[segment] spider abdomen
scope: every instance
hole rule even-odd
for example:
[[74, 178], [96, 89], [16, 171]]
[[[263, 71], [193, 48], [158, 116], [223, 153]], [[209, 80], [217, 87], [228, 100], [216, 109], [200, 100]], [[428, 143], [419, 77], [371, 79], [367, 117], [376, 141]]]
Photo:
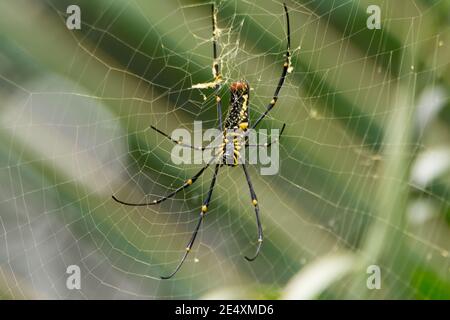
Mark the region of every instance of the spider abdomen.
[[240, 163], [241, 159], [242, 161], [240, 151], [245, 141], [244, 131], [240, 129], [235, 130], [231, 130], [225, 129], [224, 134], [224, 139], [222, 145], [222, 163], [229, 166], [236, 166]]

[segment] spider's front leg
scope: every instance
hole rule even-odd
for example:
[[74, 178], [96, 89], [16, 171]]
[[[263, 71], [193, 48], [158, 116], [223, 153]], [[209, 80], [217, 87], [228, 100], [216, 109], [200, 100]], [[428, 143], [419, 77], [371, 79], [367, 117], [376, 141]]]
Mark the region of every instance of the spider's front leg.
[[151, 125], [150, 128], [157, 132], [166, 138], [174, 143], [183, 147], [190, 148], [195, 150], [199, 150], [203, 151], [207, 149], [210, 149], [210, 147], [202, 147], [204, 146], [199, 147], [190, 145], [183, 142], [182, 141], [173, 139], [172, 137], [162, 131]]
[[288, 10], [286, 4], [283, 4], [285, 12], [286, 18], [287, 47], [285, 55], [285, 60], [283, 66], [282, 73], [272, 99], [267, 106], [265, 111], [255, 122], [252, 128], [256, 128], [256, 127], [266, 116], [272, 109], [275, 105], [278, 99], [279, 92], [283, 86], [287, 73], [290, 73], [292, 70], [291, 62], [290, 45], [290, 26]]
[[211, 9], [212, 22], [213, 44], [213, 72], [215, 87], [215, 95], [219, 130], [223, 129], [222, 128], [222, 103], [219, 94], [222, 82], [222, 77], [220, 72], [220, 68], [218, 58], [218, 38], [217, 17], [217, 13], [214, 4], [212, 4]]

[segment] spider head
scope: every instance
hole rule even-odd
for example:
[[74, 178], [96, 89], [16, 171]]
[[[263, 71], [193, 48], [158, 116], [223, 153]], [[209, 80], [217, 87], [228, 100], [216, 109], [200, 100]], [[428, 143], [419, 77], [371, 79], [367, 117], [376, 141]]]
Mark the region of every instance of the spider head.
[[230, 88], [231, 93], [234, 95], [243, 96], [241, 95], [248, 94], [249, 90], [249, 85], [247, 81], [243, 80], [244, 81], [240, 81], [231, 83]]

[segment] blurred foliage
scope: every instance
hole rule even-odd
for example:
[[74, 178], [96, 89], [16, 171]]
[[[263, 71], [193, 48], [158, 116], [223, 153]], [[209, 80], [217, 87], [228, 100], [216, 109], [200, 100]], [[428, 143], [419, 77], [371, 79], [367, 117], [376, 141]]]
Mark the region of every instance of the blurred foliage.
[[[450, 12], [447, 0], [396, 1], [346, 0], [287, 1], [291, 22], [294, 72], [288, 77], [278, 103], [262, 127], [275, 128], [288, 124], [280, 147], [281, 167], [277, 176], [262, 176], [252, 167], [251, 174], [260, 202], [266, 238], [261, 256], [250, 265], [241, 257], [255, 248], [255, 223], [245, 180], [240, 170], [221, 170], [209, 213], [193, 253], [174, 280], [162, 281], [158, 277], [169, 272], [176, 264], [194, 225], [201, 199], [209, 184], [210, 174], [206, 174], [197, 185], [157, 208], [127, 208], [110, 201], [113, 193], [131, 201], [164, 194], [198, 170], [198, 165], [170, 166], [170, 143], [146, 129], [150, 123], [167, 132], [182, 126], [192, 131], [194, 120], [203, 120], [204, 126], [214, 126], [217, 118], [212, 91], [190, 90], [192, 84], [211, 81], [211, 2], [188, 0], [169, 1], [125, 0], [21, 0], [0, 2], [0, 181], [0, 298], [288, 298], [385, 298], [450, 299], [450, 179], [450, 143]], [[252, 118], [265, 109], [278, 80], [285, 42], [283, 10], [279, 1], [217, 1], [222, 63], [227, 81], [246, 78], [252, 86]], [[66, 267], [71, 264], [81, 265], [83, 278], [80, 292], [65, 289]], [[69, 31], [65, 24], [69, 4], [78, 4], [82, 11], [82, 30]], [[371, 3], [381, 6], [382, 30], [366, 29], [367, 8]], [[382, 270], [382, 290], [368, 290], [366, 267], [376, 263]], [[419, 166], [419, 157], [440, 149], [442, 154]], [[344, 256], [354, 263], [338, 265]], [[325, 282], [319, 269], [330, 273]], [[223, 87], [223, 102], [230, 98]]]

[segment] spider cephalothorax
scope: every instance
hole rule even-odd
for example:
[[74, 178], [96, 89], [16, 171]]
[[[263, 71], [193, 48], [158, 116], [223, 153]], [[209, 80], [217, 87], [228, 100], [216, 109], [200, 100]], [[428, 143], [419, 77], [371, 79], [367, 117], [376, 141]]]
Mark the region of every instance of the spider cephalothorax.
[[230, 87], [230, 105], [227, 117], [226, 116], [225, 122], [224, 129], [240, 129], [244, 131], [248, 129], [248, 117], [249, 95], [250, 89], [249, 84], [245, 81], [241, 81], [232, 83]]
[[[207, 212], [214, 188], [219, 168], [223, 165], [236, 166], [240, 165], [244, 172], [251, 196], [251, 202], [254, 207], [257, 225], [258, 241], [256, 252], [252, 257], [244, 257], [249, 261], [254, 260], [259, 254], [263, 240], [263, 232], [259, 214], [259, 204], [248, 172], [245, 163], [241, 160], [240, 150], [249, 146], [267, 148], [273, 143], [251, 145], [246, 142], [248, 129], [255, 129], [275, 105], [287, 74], [292, 71], [290, 52], [290, 28], [288, 10], [284, 3], [284, 9], [286, 17], [287, 37], [287, 47], [282, 72], [272, 99], [266, 107], [266, 109], [250, 127], [249, 116], [249, 99], [250, 87], [247, 81], [232, 82], [230, 86], [230, 105], [224, 124], [222, 124], [222, 103], [221, 98], [218, 94], [223, 82], [221, 77], [217, 54], [217, 18], [214, 6], [212, 6], [213, 42], [213, 70], [214, 82], [196, 85], [197, 88], [214, 88], [218, 118], [218, 126], [223, 133], [223, 139], [216, 157], [212, 159], [192, 177], [188, 179], [179, 187], [165, 196], [148, 202], [138, 203], [125, 202], [112, 196], [114, 200], [122, 204], [132, 206], [148, 206], [160, 203], [172, 197], [195, 182], [215, 160], [220, 160], [215, 162], [214, 172], [208, 192], [201, 206], [199, 220], [186, 247], [185, 252], [174, 271], [170, 275], [160, 278], [165, 279], [170, 278], [177, 273], [191, 250], [203, 220]], [[181, 141], [175, 140], [161, 130], [152, 126], [150, 127], [166, 138], [183, 147], [199, 150], [204, 150], [207, 148], [193, 146], [186, 144]], [[284, 129], [285, 125], [282, 126], [280, 137]]]
[[221, 149], [222, 160], [225, 165], [236, 166], [239, 164], [240, 150], [245, 141], [245, 132], [247, 131], [249, 123], [248, 115], [249, 97], [250, 88], [248, 82], [244, 81], [232, 83], [230, 87], [230, 105], [223, 129], [223, 142], [221, 145]]

